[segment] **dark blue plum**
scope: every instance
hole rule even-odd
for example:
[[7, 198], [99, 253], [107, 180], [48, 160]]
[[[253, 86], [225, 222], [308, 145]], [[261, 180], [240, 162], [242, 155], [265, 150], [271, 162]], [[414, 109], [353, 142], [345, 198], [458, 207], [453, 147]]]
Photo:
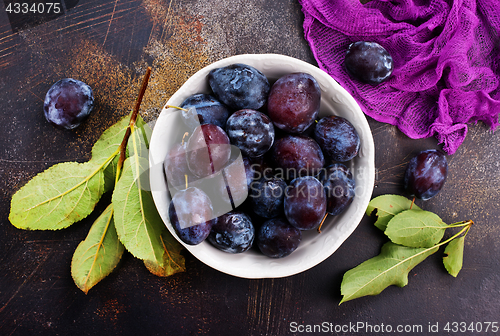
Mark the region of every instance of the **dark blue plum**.
[[251, 66], [244, 64], [233, 64], [228, 66], [211, 70], [208, 75], [208, 81], [211, 88], [218, 100], [219, 100], [234, 110], [249, 109], [259, 110], [266, 103], [270, 87], [269, 82], [262, 72]]
[[227, 121], [226, 132], [230, 139], [232, 144], [237, 146], [243, 154], [249, 157], [259, 157], [265, 154], [270, 149], [273, 144], [275, 135], [274, 131], [274, 127], [268, 116], [258, 111], [247, 109], [240, 110], [232, 114]]
[[329, 166], [319, 174], [319, 179], [324, 186], [327, 198], [327, 212], [332, 215], [339, 215], [351, 204], [355, 195], [355, 181], [350, 170], [343, 164], [338, 163]]
[[273, 258], [282, 258], [287, 256], [297, 249], [302, 239], [302, 235], [301, 231], [288, 223], [286, 219], [282, 218], [274, 218], [276, 219], [271, 219], [263, 223], [257, 234], [257, 244], [262, 253], [267, 256]]
[[[228, 107], [223, 104], [210, 94], [194, 94], [186, 99], [181, 105], [181, 107], [189, 111], [182, 111], [182, 118], [187, 127], [192, 130], [201, 124], [214, 124], [224, 129], [228, 118], [230, 114]], [[196, 110], [197, 117], [193, 114]], [[195, 110], [191, 109], [195, 107]]]
[[246, 180], [248, 189], [249, 191], [251, 185], [254, 180], [258, 179], [258, 170], [257, 170], [259, 166], [253, 162], [250, 158], [246, 156], [242, 156], [243, 161], [245, 170]]
[[428, 200], [436, 195], [443, 187], [447, 177], [448, 168], [446, 156], [442, 153], [436, 150], [426, 150], [419, 153], [411, 159], [407, 167], [404, 178], [404, 186], [409, 195], [424, 200]]
[[64, 78], [53, 84], [46, 94], [44, 102], [44, 114], [46, 119], [54, 126], [61, 129], [72, 129], [77, 127], [88, 117], [92, 110], [94, 105], [94, 99], [93, 92], [90, 86], [81, 81], [70, 78]]
[[394, 68], [392, 56], [380, 44], [373, 42], [358, 41], [349, 45], [348, 49], [346, 53], [344, 65], [347, 72], [352, 78], [367, 84], [376, 85], [381, 83], [388, 79]]
[[213, 211], [212, 204], [209, 198], [204, 192], [199, 189], [191, 186], [190, 188], [176, 192], [169, 206], [169, 220], [178, 236], [184, 243], [191, 245], [197, 245], [204, 241], [210, 233], [212, 227], [218, 220], [213, 218]]
[[331, 115], [320, 119], [316, 125], [314, 132], [314, 137], [323, 151], [323, 153], [335, 161], [342, 162], [348, 161], [355, 157], [358, 153], [360, 145], [360, 138], [354, 126], [345, 118]]
[[253, 178], [251, 182], [261, 179], [263, 177], [270, 178], [275, 176], [275, 171], [272, 166], [271, 161], [269, 157], [266, 157], [273, 151], [270, 150], [263, 156], [255, 158], [247, 158], [250, 170], [250, 174]]
[[285, 192], [287, 185], [283, 179], [276, 177], [271, 178], [263, 178], [256, 182], [252, 183], [250, 191], [250, 201], [252, 209], [259, 216], [266, 218], [273, 218], [283, 214]]
[[225, 252], [232, 253], [241, 253], [246, 251], [252, 246], [255, 236], [255, 229], [249, 216], [241, 211], [233, 211], [219, 217], [216, 224], [212, 228], [207, 240], [217, 248]]
[[310, 230], [318, 228], [326, 213], [327, 200], [324, 188], [320, 181], [314, 177], [310, 176], [306, 176], [297, 178], [291, 182], [285, 194], [284, 209], [286, 218], [292, 225], [301, 230]]

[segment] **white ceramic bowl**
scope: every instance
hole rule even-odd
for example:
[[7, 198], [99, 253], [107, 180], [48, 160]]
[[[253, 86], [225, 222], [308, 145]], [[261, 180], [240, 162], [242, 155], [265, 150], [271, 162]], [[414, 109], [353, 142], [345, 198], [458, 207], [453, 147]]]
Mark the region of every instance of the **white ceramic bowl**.
[[334, 80], [322, 70], [306, 62], [286, 56], [274, 54], [249, 54], [230, 57], [216, 62], [198, 71], [170, 98], [166, 104], [179, 106], [189, 96], [196, 93], [210, 93], [207, 77], [210, 70], [236, 63], [248, 64], [262, 71], [272, 83], [283, 75], [294, 72], [305, 72], [311, 74], [318, 82], [322, 91], [320, 117], [331, 114], [341, 116], [349, 120], [354, 126], [359, 134], [361, 143], [359, 155], [347, 164], [354, 174], [356, 185], [356, 195], [351, 205], [340, 216], [328, 216], [320, 234], [315, 230], [303, 232], [303, 238], [299, 247], [289, 256], [279, 259], [270, 258], [253, 249], [240, 254], [231, 254], [220, 251], [207, 242], [194, 246], [185, 244], [178, 239], [168, 217], [168, 206], [170, 201], [163, 172], [162, 163], [170, 146], [182, 136], [175, 126], [180, 124], [179, 113], [168, 113], [164, 107], [155, 124], [150, 144], [150, 180], [154, 201], [161, 217], [169, 230], [189, 252], [205, 264], [227, 274], [245, 278], [276, 278], [289, 276], [307, 270], [323, 261], [335, 252], [340, 245], [348, 238], [361, 221], [373, 191], [375, 171], [374, 162], [374, 145], [372, 135], [367, 120], [355, 100]]

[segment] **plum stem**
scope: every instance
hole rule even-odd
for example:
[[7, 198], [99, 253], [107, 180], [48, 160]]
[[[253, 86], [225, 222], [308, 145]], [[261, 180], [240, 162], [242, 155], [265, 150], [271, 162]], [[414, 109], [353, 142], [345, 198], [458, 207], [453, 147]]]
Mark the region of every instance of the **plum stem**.
[[321, 228], [328, 215], [328, 213], [326, 213], [321, 222], [317, 230], [319, 234], [320, 232], [321, 234]]
[[[182, 138], [182, 140], [181, 144], [183, 147], [185, 143], [185, 139], [189, 134], [189, 132], [185, 132]], [[188, 175], [186, 174], [184, 174], [185, 180], [185, 184], [187, 190], [188, 187]]]
[[188, 112], [187, 111], [189, 110], [181, 107], [180, 107], [172, 105], [166, 105], [166, 108], [171, 108], [178, 109], [184, 111]]
[[185, 132], [182, 138], [181, 146], [182, 144], [183, 146], [185, 142], [185, 138], [189, 135], [189, 132]]

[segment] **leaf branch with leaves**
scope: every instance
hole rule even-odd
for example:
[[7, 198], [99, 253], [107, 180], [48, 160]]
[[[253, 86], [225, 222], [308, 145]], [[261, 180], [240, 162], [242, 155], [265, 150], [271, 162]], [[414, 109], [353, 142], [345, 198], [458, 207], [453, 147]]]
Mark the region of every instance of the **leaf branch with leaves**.
[[[340, 303], [368, 295], [377, 295], [390, 285], [402, 287], [406, 286], [408, 282], [408, 275], [411, 270], [430, 255], [438, 251], [439, 247], [448, 244], [445, 250], [446, 255], [443, 259], [444, 266], [451, 275], [456, 277], [461, 269], [463, 261], [464, 239], [473, 223], [471, 220], [448, 225], [442, 221], [440, 217], [431, 212], [420, 209], [413, 202], [402, 196], [394, 195], [383, 195], [372, 199], [365, 213], [369, 216], [376, 211], [377, 219], [375, 226], [383, 231], [390, 241], [383, 245], [379, 255], [364, 262], [344, 274], [341, 286], [341, 293], [343, 297]], [[461, 228], [461, 230], [450, 238], [440, 242], [444, 236], [445, 230], [452, 228]]]
[[71, 273], [76, 285], [85, 293], [114, 270], [126, 249], [134, 256], [143, 260], [148, 270], [159, 276], [166, 276], [185, 271], [185, 262], [181, 253], [182, 247], [170, 234], [163, 223], [154, 204], [147, 180], [149, 138], [152, 131], [139, 115], [139, 110], [152, 69], [148, 68], [142, 83], [138, 98], [130, 117], [124, 117], [105, 131], [93, 146], [91, 159], [86, 163], [68, 162], [57, 164], [36, 176], [12, 196], [9, 219], [14, 226], [20, 229], [35, 230], [59, 230], [67, 227], [91, 214], [103, 194], [112, 191], [112, 202], [94, 222], [85, 240], [79, 244], [73, 256], [71, 267]]

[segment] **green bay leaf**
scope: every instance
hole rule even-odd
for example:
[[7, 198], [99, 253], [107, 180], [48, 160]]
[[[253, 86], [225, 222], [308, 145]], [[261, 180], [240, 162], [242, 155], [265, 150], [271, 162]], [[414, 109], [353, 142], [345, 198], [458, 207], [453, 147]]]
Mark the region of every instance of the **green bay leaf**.
[[446, 247], [444, 252], [447, 256], [443, 257], [443, 262], [446, 269], [450, 275], [456, 277], [462, 268], [463, 263], [464, 243], [465, 236], [461, 236], [454, 239], [448, 243], [447, 247]]
[[382, 195], [375, 198], [370, 201], [366, 211], [366, 213], [369, 217], [376, 209], [377, 220], [374, 225], [381, 230], [385, 231], [387, 224], [394, 216], [402, 211], [406, 210], [411, 209], [419, 210], [420, 208], [415, 204], [412, 205], [412, 201], [405, 197], [398, 195], [394, 195], [388, 194], [386, 195]]
[[[117, 167], [120, 153], [118, 151], [130, 122], [130, 115], [125, 116], [105, 131], [94, 145], [92, 149], [92, 156], [91, 161], [100, 164], [109, 158], [109, 157], [114, 155], [114, 159], [105, 167], [104, 174], [105, 186], [104, 193], [112, 190], [116, 181]], [[144, 139], [141, 139], [141, 143], [144, 143], [141, 148], [148, 146], [152, 131], [150, 128], [139, 115], [137, 118], [136, 124], [139, 129], [144, 135]], [[125, 157], [129, 157], [129, 151], [127, 146], [126, 154]], [[142, 153], [144, 153], [145, 149], [142, 149]]]
[[124, 249], [118, 238], [114, 225], [113, 218], [113, 206], [110, 204], [93, 224], [85, 240], [79, 244], [73, 256], [71, 266], [71, 273], [75, 283], [82, 291], [86, 293], [96, 284], [112, 272], [117, 265], [123, 255]]
[[92, 149], [92, 156], [90, 161], [100, 165], [111, 157], [109, 156], [115, 156], [104, 169], [104, 176], [105, 184], [104, 193], [112, 190], [114, 186], [116, 177], [117, 165], [119, 157], [119, 147], [122, 141], [129, 123], [130, 115], [125, 116], [116, 123], [103, 132], [101, 136], [94, 145]]
[[102, 163], [114, 153], [117, 151], [122, 141], [129, 123], [130, 116], [128, 115], [123, 117], [116, 123], [104, 131], [100, 138], [95, 143], [92, 148], [92, 155], [91, 160]]
[[136, 155], [136, 156], [144, 158], [148, 158], [149, 153], [148, 148], [149, 141], [151, 133], [151, 129], [142, 119], [138, 117], [137, 124], [133, 128], [131, 135], [128, 142], [127, 148], [130, 156]]
[[9, 219], [14, 226], [21, 229], [42, 230], [56, 230], [65, 228], [89, 215], [104, 192], [104, 181], [102, 167], [90, 162], [85, 163], [67, 162], [54, 165], [36, 176], [12, 196]]
[[425, 248], [415, 248], [398, 245], [391, 242], [386, 242], [383, 246], [379, 255], [366, 261], [345, 273], [341, 285], [341, 293], [343, 296], [341, 303], [357, 298], [369, 295], [377, 295], [390, 285], [395, 285], [403, 288], [408, 282], [408, 273], [417, 265], [429, 256], [437, 251], [439, 247]]
[[[113, 193], [112, 199], [115, 209], [115, 224], [120, 241], [124, 244], [126, 249], [136, 257], [145, 261], [146, 266], [152, 268], [157, 273], [170, 273], [169, 267], [174, 268], [166, 263], [172, 262], [171, 258], [180, 265], [184, 262], [180, 255], [175, 257], [175, 245], [164, 238], [169, 236], [162, 235], [165, 226], [155, 207], [150, 189], [148, 168], [149, 170], [148, 151], [147, 146], [149, 142], [150, 128], [139, 116], [136, 125], [132, 128], [127, 148], [130, 156], [124, 161], [122, 173]], [[171, 245], [174, 249], [171, 257], [165, 255], [167, 245]], [[164, 268], [163, 272], [160, 268]]]
[[440, 242], [444, 235], [447, 224], [443, 222], [439, 216], [429, 211], [411, 209], [403, 211], [395, 215], [388, 223], [385, 233], [394, 243], [410, 247], [431, 247]]
[[164, 251], [163, 260], [148, 260], [144, 261], [146, 268], [152, 273], [158, 276], [165, 277], [181, 272], [185, 272], [185, 260], [181, 253], [183, 247], [171, 234], [168, 229], [164, 229], [164, 230], [160, 237]]
[[157, 211], [152, 198], [151, 192], [147, 190], [149, 187], [146, 182], [147, 178], [146, 174], [148, 167], [148, 159], [134, 155], [125, 160], [121, 176], [116, 185], [112, 197], [112, 202], [115, 209], [115, 226], [120, 240], [128, 251], [132, 253], [137, 258], [154, 262], [159, 260], [163, 260], [164, 251], [160, 236], [165, 227]]
[[140, 129], [142, 133], [141, 134], [143, 137], [142, 141], [143, 141], [145, 145], [149, 150], [149, 144], [152, 134], [152, 129], [143, 119], [140, 115], [138, 115], [136, 123], [136, 128]]
[[117, 165], [119, 160], [119, 154], [112, 160], [111, 160], [107, 167], [103, 170], [104, 178], [104, 191], [105, 193], [113, 190], [116, 180], [117, 169]]

